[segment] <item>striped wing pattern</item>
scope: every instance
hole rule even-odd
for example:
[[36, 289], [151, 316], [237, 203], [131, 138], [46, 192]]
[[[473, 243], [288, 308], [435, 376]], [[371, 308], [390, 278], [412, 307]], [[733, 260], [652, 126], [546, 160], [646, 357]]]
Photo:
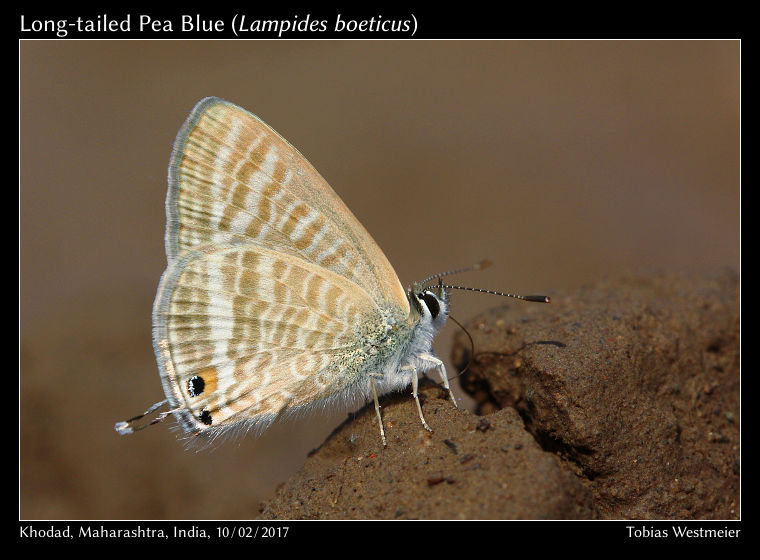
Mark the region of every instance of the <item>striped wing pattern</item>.
[[405, 293], [390, 263], [369, 234], [326, 182], [299, 152], [255, 116], [236, 106], [216, 98], [207, 98], [197, 105], [177, 138], [170, 168], [167, 204], [167, 253], [169, 260], [191, 248], [208, 244], [216, 245], [236, 239], [293, 255], [335, 272], [369, 291], [375, 301], [391, 303], [408, 310]]
[[211, 98], [199, 102], [178, 136], [170, 168], [166, 245], [169, 264], [161, 282], [154, 307], [154, 344], [164, 389], [184, 430], [194, 432], [226, 427], [243, 421], [264, 427], [289, 408], [293, 409], [336, 394], [349, 382], [344, 365], [348, 356], [356, 356], [361, 337], [356, 325], [375, 324], [379, 333], [392, 322], [405, 320], [410, 310], [397, 276], [377, 245], [323, 179], [298, 152], [255, 116], [222, 100]]

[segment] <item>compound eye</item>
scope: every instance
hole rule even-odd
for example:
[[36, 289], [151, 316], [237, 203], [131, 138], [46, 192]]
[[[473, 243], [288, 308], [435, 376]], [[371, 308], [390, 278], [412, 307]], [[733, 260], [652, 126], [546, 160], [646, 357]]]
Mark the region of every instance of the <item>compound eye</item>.
[[423, 293], [419, 295], [424, 301], [427, 307], [430, 312], [433, 319], [434, 319], [439, 315], [440, 311], [440, 305], [436, 297], [432, 294], [428, 292]]

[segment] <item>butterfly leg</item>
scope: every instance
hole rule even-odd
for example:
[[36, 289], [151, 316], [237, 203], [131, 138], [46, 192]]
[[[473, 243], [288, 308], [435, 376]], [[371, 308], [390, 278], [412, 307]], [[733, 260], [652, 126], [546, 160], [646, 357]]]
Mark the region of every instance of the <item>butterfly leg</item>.
[[450, 397], [455, 406], [457, 405], [453, 392], [451, 390], [444, 363], [437, 357], [429, 354], [424, 354], [419, 356], [424, 360], [434, 363], [436, 368], [438, 371], [444, 386], [448, 391]]
[[369, 378], [374, 400], [374, 404], [380, 430], [381, 439], [384, 447], [387, 446], [386, 438], [385, 436], [382, 418], [380, 411], [380, 407], [375, 386], [374, 382], [373, 377], [377, 377], [382, 378], [382, 374], [376, 373], [370, 373]]
[[420, 402], [418, 395], [418, 386], [419, 382], [417, 374], [417, 370], [414, 366], [409, 365], [401, 367], [401, 370], [412, 370], [412, 393], [415, 400], [417, 406], [420, 419], [424, 428], [430, 432], [434, 432], [429, 426], [424, 418]]

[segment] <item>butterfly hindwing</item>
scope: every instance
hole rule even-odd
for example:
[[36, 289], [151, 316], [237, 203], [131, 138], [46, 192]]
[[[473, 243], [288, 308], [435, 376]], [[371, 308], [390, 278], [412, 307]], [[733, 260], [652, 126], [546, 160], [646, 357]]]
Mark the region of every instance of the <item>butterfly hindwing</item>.
[[357, 348], [356, 325], [380, 320], [379, 309], [367, 293], [352, 282], [326, 269], [271, 249], [236, 243], [187, 251], [172, 262], [163, 277], [154, 309], [154, 343], [165, 391], [183, 427], [194, 432], [231, 425], [244, 421], [265, 426], [283, 412], [338, 393], [351, 378], [338, 368], [343, 358]]

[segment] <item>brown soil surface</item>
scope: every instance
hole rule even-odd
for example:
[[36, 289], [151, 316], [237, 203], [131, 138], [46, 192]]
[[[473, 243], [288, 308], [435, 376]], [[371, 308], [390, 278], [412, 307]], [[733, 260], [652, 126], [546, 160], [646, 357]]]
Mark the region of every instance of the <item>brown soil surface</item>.
[[383, 449], [373, 406], [366, 407], [338, 428], [322, 446], [311, 454], [301, 472], [279, 488], [275, 498], [261, 508], [264, 518], [347, 519], [405, 519], [588, 518], [593, 516], [591, 493], [552, 455], [544, 452], [524, 429], [521, 419], [513, 409], [505, 409], [485, 419], [453, 406], [445, 391], [429, 382], [421, 391], [425, 416], [434, 432], [427, 432], [421, 424], [411, 395], [396, 395], [383, 401], [383, 416], [389, 445]]

